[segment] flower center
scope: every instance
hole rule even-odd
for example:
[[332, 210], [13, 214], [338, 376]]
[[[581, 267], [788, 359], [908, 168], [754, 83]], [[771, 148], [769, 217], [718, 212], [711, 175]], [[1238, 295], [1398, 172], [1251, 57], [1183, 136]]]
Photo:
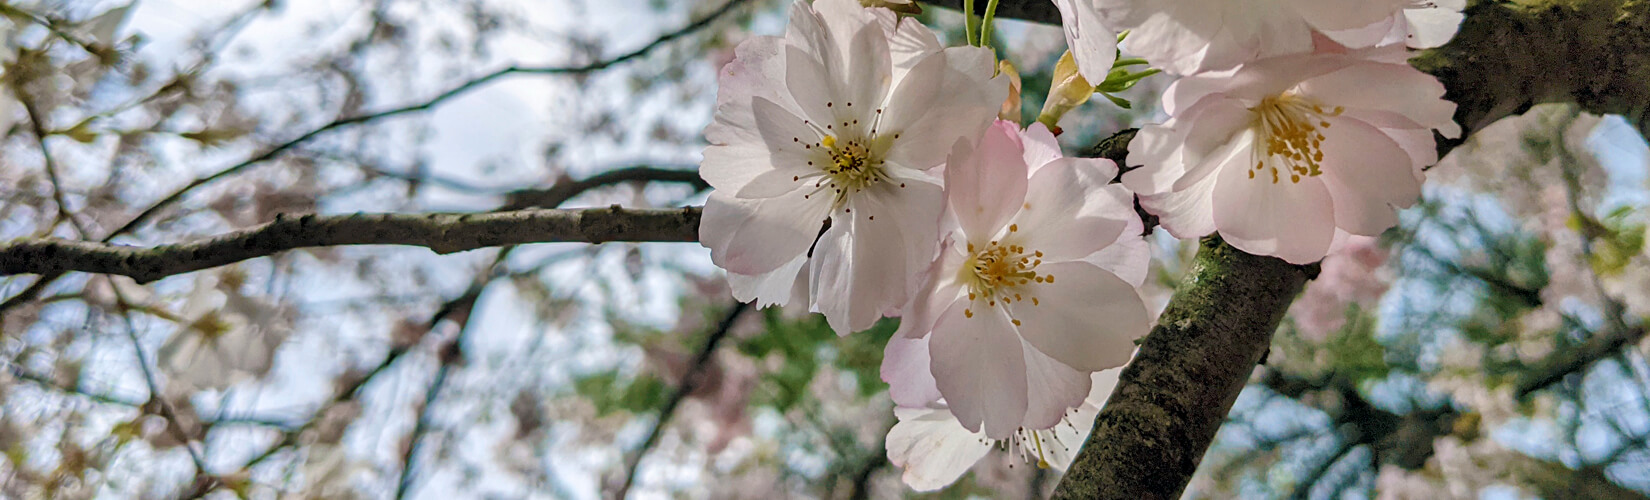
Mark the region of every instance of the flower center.
[[821, 144], [828, 152], [831, 160], [829, 165], [824, 168], [825, 178], [820, 181], [834, 190], [840, 200], [849, 194], [865, 189], [878, 182], [889, 179], [882, 166], [882, 161], [873, 154], [865, 141], [855, 140], [842, 141], [831, 135], [827, 135], [821, 140]]
[[833, 208], [842, 208], [853, 194], [870, 188], [879, 183], [892, 180], [884, 167], [883, 155], [892, 143], [900, 137], [899, 133], [878, 135], [878, 126], [883, 112], [881, 108], [870, 110], [871, 114], [864, 125], [851, 113], [853, 102], [827, 102], [825, 106], [839, 113], [837, 122], [822, 125], [806, 119], [803, 124], [818, 133], [820, 138], [817, 142], [810, 142], [800, 137], [793, 137], [793, 143], [799, 144], [807, 151], [808, 165], [818, 169], [818, 174], [804, 174], [793, 177], [793, 181], [800, 182], [808, 181], [813, 183], [814, 191], [803, 196], [807, 198], [829, 190], [833, 198]]
[[[972, 243], [967, 245], [968, 258], [959, 270], [957, 279], [966, 286], [970, 301], [986, 300], [989, 307], [995, 307], [999, 300], [1006, 305], [1015, 301], [1025, 301], [1031, 283], [1053, 283], [1055, 277], [1051, 274], [1038, 274], [1037, 269], [1042, 262], [1043, 253], [1012, 244], [1006, 244], [1000, 241], [991, 241], [981, 249]], [[973, 318], [973, 309], [964, 309], [965, 317]], [[1008, 231], [1011, 235], [1017, 232], [1017, 225], [1011, 224]], [[1035, 305], [1041, 304], [1036, 296], [1030, 296], [1029, 300]], [[1019, 319], [1012, 319], [1013, 324], [1020, 325]]]
[[[1049, 458], [1056, 448], [1069, 453], [1071, 449], [1070, 444], [1064, 442], [1055, 428], [1041, 429], [1029, 429], [1022, 427], [1007, 439], [993, 441], [981, 438], [983, 442], [995, 445], [1011, 454], [1018, 454], [1023, 463], [1035, 463], [1038, 468], [1046, 469], [1052, 466]], [[1057, 427], [1063, 425], [1077, 431], [1076, 425], [1070, 421], [1069, 413], [1076, 413], [1074, 408], [1054, 426]], [[1011, 461], [1010, 468], [1014, 467]]]
[[1255, 179], [1258, 172], [1269, 176], [1274, 184], [1279, 182], [1286, 171], [1292, 184], [1300, 182], [1301, 178], [1321, 175], [1320, 164], [1324, 157], [1321, 146], [1326, 137], [1319, 131], [1332, 125], [1324, 118], [1340, 115], [1344, 110], [1341, 106], [1327, 111], [1315, 100], [1289, 92], [1263, 99], [1259, 105], [1249, 109], [1255, 114], [1254, 129], [1265, 152], [1255, 149], [1255, 166], [1248, 172], [1249, 178]]

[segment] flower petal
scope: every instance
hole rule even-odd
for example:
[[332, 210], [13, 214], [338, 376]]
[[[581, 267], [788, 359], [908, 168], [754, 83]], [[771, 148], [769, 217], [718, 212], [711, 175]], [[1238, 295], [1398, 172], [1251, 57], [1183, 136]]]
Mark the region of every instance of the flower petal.
[[1117, 35], [1105, 22], [1101, 17], [1100, 12], [1089, 0], [1053, 0], [1061, 16], [1061, 23], [1069, 48], [1083, 78], [1096, 86], [1105, 80], [1115, 61], [1117, 53]]
[[942, 315], [931, 340], [932, 372], [942, 395], [962, 426], [971, 431], [983, 431], [990, 439], [1006, 439], [1019, 428], [1028, 404], [1027, 373], [1020, 340], [1013, 332], [1009, 319], [1001, 308], [990, 307], [977, 310], [967, 309], [968, 303], [958, 303]]
[[1119, 366], [1127, 361], [1134, 348], [1133, 341], [1148, 332], [1149, 318], [1142, 299], [1132, 286], [1115, 276], [1087, 262], [1044, 264], [1039, 270], [1055, 277], [1055, 281], [1033, 285], [1029, 293], [1037, 297], [1037, 301], [1016, 301], [1008, 305], [1010, 314], [1021, 322], [1017, 330], [1031, 345], [1058, 361], [1078, 370], [1093, 371]]
[[1056, 261], [1080, 259], [1096, 252], [1116, 239], [1126, 225], [1127, 218], [1135, 216], [1131, 211], [1121, 212], [1104, 197], [1093, 194], [1105, 187], [1115, 174], [1115, 165], [1106, 159], [1062, 158], [1045, 166], [1029, 179], [1021, 210], [1013, 219], [1026, 247], [1044, 253], [1043, 260]]
[[1027, 369], [1028, 397], [1027, 412], [1020, 425], [1027, 429], [1045, 429], [1055, 426], [1072, 409], [1081, 405], [1090, 390], [1090, 378], [1087, 372], [1078, 370], [1056, 360], [1028, 343], [1021, 343]]
[[897, 405], [907, 407], [918, 407], [937, 402], [942, 397], [931, 371], [931, 365], [929, 337], [913, 338], [893, 336], [885, 348], [885, 356], [881, 366], [880, 373], [882, 380], [889, 384], [889, 394]]
[[1335, 215], [1331, 198], [1322, 181], [1315, 177], [1302, 177], [1299, 183], [1292, 182], [1286, 177], [1277, 181], [1265, 176], [1249, 177], [1249, 168], [1222, 168], [1216, 179], [1212, 197], [1214, 221], [1224, 239], [1235, 247], [1251, 254], [1276, 256], [1294, 264], [1305, 264], [1319, 260], [1326, 255], [1335, 231]]
[[919, 491], [937, 490], [953, 483], [989, 452], [992, 446], [978, 434], [962, 427], [949, 411], [935, 409], [898, 407], [894, 410], [898, 421], [890, 430], [886, 440], [889, 462], [903, 469], [902, 480], [913, 489]]
[[1359, 121], [1342, 117], [1325, 117], [1330, 126], [1321, 130], [1326, 137], [1322, 144], [1325, 160], [1322, 164], [1324, 182], [1333, 200], [1336, 226], [1353, 234], [1375, 236], [1398, 223], [1394, 208], [1411, 206], [1421, 196], [1420, 182], [1411, 166], [1409, 155], [1392, 139], [1374, 127]]
[[1027, 183], [1027, 166], [1023, 159], [1017, 126], [1010, 122], [997, 120], [980, 139], [977, 147], [970, 149], [966, 142], [958, 141], [947, 161], [948, 165], [944, 172], [946, 197], [951, 211], [965, 234], [972, 239], [989, 238], [996, 234], [1019, 209], [1026, 197]]
[[829, 211], [829, 201], [825, 197], [803, 198], [803, 191], [799, 190], [783, 196], [762, 200], [739, 199], [719, 191], [713, 192], [707, 201], [700, 225], [701, 244], [711, 249], [713, 262], [718, 266], [731, 272], [748, 275], [764, 274], [792, 261], [799, 255], [805, 254], [815, 238]]

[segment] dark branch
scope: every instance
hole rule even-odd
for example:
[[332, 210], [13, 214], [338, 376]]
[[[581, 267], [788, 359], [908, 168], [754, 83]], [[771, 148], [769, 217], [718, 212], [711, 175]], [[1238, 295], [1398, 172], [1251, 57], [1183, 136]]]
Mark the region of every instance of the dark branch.
[[1089, 438], [1056, 489], [1054, 498], [1178, 499], [1251, 372], [1269, 346], [1271, 338], [1286, 310], [1317, 266], [1295, 266], [1275, 258], [1253, 256], [1234, 249], [1217, 238], [1206, 238], [1186, 276], [1150, 334], [1144, 338], [1135, 358], [1120, 376], [1120, 382], [1096, 420]]
[[614, 500], [624, 500], [633, 484], [641, 460], [645, 455], [657, 442], [682, 401], [699, 386], [718, 346], [728, 335], [736, 321], [751, 305], [745, 303], [735, 303], [711, 332], [682, 377], [680, 385], [667, 399], [653, 428], [642, 444], [627, 456], [623, 482], [616, 492]]
[[405, 245], [426, 247], [443, 254], [487, 247], [529, 243], [635, 241], [697, 242], [700, 211], [697, 207], [674, 209], [627, 209], [616, 207], [565, 210], [533, 209], [485, 214], [378, 214], [278, 216], [274, 222], [204, 240], [146, 248], [60, 239], [26, 240], [0, 246], [0, 275], [26, 274], [55, 275], [70, 271], [123, 275], [141, 283], [300, 248], [351, 245]]

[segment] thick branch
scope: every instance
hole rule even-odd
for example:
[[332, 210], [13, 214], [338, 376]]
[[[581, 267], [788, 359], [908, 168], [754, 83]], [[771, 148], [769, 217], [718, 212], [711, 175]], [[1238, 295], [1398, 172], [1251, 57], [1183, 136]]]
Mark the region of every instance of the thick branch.
[[1213, 237], [1205, 239], [1190, 269], [1151, 333], [1144, 338], [1135, 359], [1121, 375], [1120, 382], [1094, 424], [1091, 436], [1056, 489], [1054, 498], [1178, 499], [1251, 372], [1270, 345], [1271, 338], [1288, 307], [1316, 266], [1294, 266], [1276, 258], [1248, 255]]
[[617, 207], [567, 210], [531, 209], [487, 214], [379, 214], [279, 216], [271, 223], [203, 240], [148, 248], [59, 239], [27, 240], [0, 246], [0, 275], [27, 274], [54, 275], [71, 271], [124, 275], [143, 283], [169, 276], [210, 268], [299, 248], [351, 245], [405, 245], [426, 247], [443, 254], [488, 247], [529, 243], [635, 241], [697, 242], [700, 211], [697, 207], [674, 209], [627, 209]]

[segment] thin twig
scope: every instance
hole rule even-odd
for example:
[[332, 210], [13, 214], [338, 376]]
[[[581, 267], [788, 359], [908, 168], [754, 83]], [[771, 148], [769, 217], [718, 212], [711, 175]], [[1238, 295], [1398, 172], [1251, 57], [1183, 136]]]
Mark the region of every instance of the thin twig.
[[34, 99], [24, 91], [25, 85], [19, 82], [14, 87], [30, 121], [31, 130], [34, 134], [42, 156], [46, 173], [52, 189], [52, 197], [58, 208], [58, 216], [60, 220], [67, 219], [78, 235], [83, 238], [89, 234], [87, 229], [74, 215], [67, 203], [62, 182], [54, 159], [46, 143], [49, 135], [44, 120], [44, 115], [40, 112]]
[[697, 388], [718, 346], [728, 335], [739, 316], [749, 308], [750, 304], [741, 302], [732, 306], [724, 317], [709, 334], [705, 342], [695, 356], [681, 380], [680, 384], [666, 401], [653, 428], [641, 445], [626, 456], [624, 479], [614, 498], [620, 500], [625, 499], [634, 483], [639, 464], [648, 451], [657, 443], [682, 401]]

